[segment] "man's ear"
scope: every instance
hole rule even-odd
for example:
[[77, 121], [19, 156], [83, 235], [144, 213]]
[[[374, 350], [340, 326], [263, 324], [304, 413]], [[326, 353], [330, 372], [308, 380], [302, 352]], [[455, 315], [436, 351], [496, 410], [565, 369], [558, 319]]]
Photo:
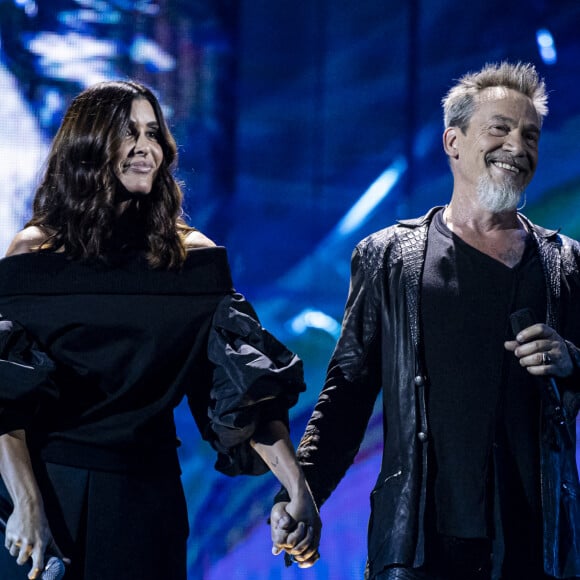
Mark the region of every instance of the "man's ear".
[[457, 133], [458, 129], [455, 127], [448, 127], [443, 134], [443, 147], [447, 155], [451, 157], [457, 158], [459, 153], [458, 152]]

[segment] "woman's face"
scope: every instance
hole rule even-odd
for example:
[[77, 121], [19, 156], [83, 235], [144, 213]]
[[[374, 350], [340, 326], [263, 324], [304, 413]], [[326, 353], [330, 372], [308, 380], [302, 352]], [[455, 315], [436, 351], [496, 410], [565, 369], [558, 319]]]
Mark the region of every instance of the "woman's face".
[[126, 134], [123, 139], [119, 154], [119, 159], [115, 169], [115, 173], [121, 183], [130, 194], [150, 194], [160, 166], [163, 160], [163, 151], [159, 141], [160, 131], [159, 124], [152, 106], [147, 99], [138, 98], [132, 101], [130, 124]]

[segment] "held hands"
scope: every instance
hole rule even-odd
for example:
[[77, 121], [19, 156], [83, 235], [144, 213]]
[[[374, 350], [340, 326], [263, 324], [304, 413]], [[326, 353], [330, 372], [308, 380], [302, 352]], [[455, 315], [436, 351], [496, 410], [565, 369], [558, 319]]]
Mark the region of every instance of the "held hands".
[[573, 371], [573, 364], [564, 339], [556, 333], [554, 329], [542, 323], [537, 323], [524, 329], [518, 333], [515, 340], [504, 342], [505, 348], [513, 353], [519, 360], [521, 366], [534, 376], [550, 376], [564, 378], [570, 376]]
[[261, 429], [256, 431], [251, 442], [253, 448], [263, 459], [288, 493], [290, 502], [277, 502], [271, 510], [271, 522], [272, 554], [277, 555], [284, 551], [302, 568], [310, 567], [319, 559], [318, 548], [321, 530], [320, 516], [307, 481], [299, 464], [285, 424], [279, 420], [274, 420], [261, 426]]
[[320, 557], [318, 550], [322, 525], [318, 511], [309, 492], [302, 497], [294, 499], [290, 502], [278, 502], [272, 507], [270, 519], [271, 524], [272, 554], [277, 555], [284, 551], [297, 563], [300, 568], [308, 568], [314, 565]]

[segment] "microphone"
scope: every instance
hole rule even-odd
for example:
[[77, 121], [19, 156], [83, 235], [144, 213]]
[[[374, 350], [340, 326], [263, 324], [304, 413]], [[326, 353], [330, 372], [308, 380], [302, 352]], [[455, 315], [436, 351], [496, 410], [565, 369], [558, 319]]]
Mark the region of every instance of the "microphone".
[[[552, 418], [561, 436], [566, 447], [572, 445], [572, 439], [568, 427], [568, 422], [565, 409], [563, 406], [560, 393], [554, 377], [550, 376], [545, 376], [541, 377], [536, 377], [541, 385], [541, 391], [546, 401], [552, 408]], [[528, 308], [524, 308], [515, 312], [510, 315], [510, 322], [512, 330], [515, 336], [524, 329], [537, 323], [538, 321], [532, 309]]]
[[40, 580], [61, 580], [65, 574], [66, 569], [63, 561], [59, 558], [55, 556], [51, 556], [48, 560], [42, 573], [41, 572]]
[[[40, 576], [40, 580], [62, 580], [66, 570], [63, 560], [55, 556], [50, 556], [47, 554], [49, 557]], [[2, 518], [3, 513], [0, 517], [0, 532], [5, 533], [6, 525], [6, 521]]]

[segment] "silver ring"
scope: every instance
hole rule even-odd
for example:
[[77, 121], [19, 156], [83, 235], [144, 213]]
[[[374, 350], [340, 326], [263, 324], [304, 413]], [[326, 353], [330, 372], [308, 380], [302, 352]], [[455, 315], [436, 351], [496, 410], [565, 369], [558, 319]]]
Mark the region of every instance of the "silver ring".
[[542, 364], [546, 366], [552, 363], [552, 360], [550, 356], [547, 352], [542, 352]]

